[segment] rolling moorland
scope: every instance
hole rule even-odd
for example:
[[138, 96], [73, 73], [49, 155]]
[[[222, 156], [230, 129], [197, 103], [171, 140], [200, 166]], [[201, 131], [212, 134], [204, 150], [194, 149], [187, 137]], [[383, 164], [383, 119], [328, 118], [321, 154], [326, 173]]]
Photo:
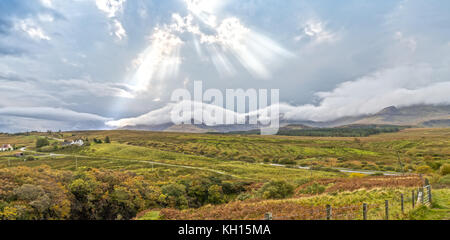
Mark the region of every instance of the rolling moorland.
[[[362, 203], [368, 204], [368, 219], [385, 219], [385, 200], [390, 202], [389, 219], [450, 219], [450, 128], [407, 128], [361, 137], [305, 136], [262, 136], [247, 134], [196, 134], [121, 130], [117, 131], [58, 132], [10, 134], [0, 134], [0, 143], [14, 145], [15, 150], [11, 152], [0, 152], [0, 220], [27, 219], [142, 219], [146, 220], [167, 219], [263, 219], [265, 213], [271, 212], [274, 219], [320, 220], [326, 218], [326, 205], [333, 206], [333, 219], [362, 219]], [[413, 210], [411, 193], [424, 185], [426, 180], [432, 184], [433, 200], [429, 208], [416, 202]], [[66, 142], [80, 139], [84, 142], [83, 146], [71, 145]], [[404, 208], [402, 212], [400, 199], [404, 195]]]

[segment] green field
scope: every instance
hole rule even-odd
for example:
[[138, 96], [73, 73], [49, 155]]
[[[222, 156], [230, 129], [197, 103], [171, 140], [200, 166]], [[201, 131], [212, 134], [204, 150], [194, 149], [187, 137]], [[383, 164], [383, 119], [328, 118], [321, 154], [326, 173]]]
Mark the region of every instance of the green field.
[[[80, 132], [8, 134], [0, 135], [0, 143], [14, 144], [17, 151], [0, 153], [0, 181], [4, 182], [0, 190], [0, 219], [129, 219], [137, 216], [146, 219], [169, 219], [173, 216], [184, 219], [202, 219], [202, 213], [213, 212], [224, 218], [248, 219], [259, 218], [267, 211], [278, 212], [280, 216], [286, 211], [301, 211], [308, 208], [318, 208], [319, 213], [328, 204], [350, 210], [351, 219], [361, 219], [359, 211], [363, 202], [377, 205], [370, 215], [372, 219], [382, 218], [383, 212], [379, 205], [390, 198], [396, 203], [392, 207], [392, 219], [448, 219], [448, 188], [450, 184], [443, 169], [450, 163], [450, 129], [418, 129], [410, 128], [398, 132], [377, 134], [367, 137], [321, 137], [191, 134], [135, 131], [92, 131]], [[405, 213], [399, 214], [398, 199], [401, 193], [407, 195], [422, 184], [418, 179], [402, 182], [402, 174], [424, 174], [436, 188], [436, 203], [431, 208], [407, 209]], [[84, 139], [86, 145], [81, 147], [62, 147], [62, 140]], [[400, 175], [396, 177], [377, 177], [387, 180], [383, 183], [376, 177], [369, 177], [368, 173]], [[242, 206], [254, 210], [253, 215], [246, 215], [234, 210]], [[35, 144], [38, 138], [48, 138], [48, 145], [37, 149]], [[297, 219], [321, 218], [323, 215], [312, 215], [298, 214]], [[23, 157], [14, 156], [22, 147], [26, 147]], [[104, 143], [107, 136], [112, 143]], [[261, 204], [269, 208], [253, 207]], [[28, 191], [36, 194], [29, 198]], [[58, 188], [51, 187], [49, 183], [56, 184]], [[59, 177], [48, 179], [48, 175]], [[21, 188], [25, 183], [27, 188]]]

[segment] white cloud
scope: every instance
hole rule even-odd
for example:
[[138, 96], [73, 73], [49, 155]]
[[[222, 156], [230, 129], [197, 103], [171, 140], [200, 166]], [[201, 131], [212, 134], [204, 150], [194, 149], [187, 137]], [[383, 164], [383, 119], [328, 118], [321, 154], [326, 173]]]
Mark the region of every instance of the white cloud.
[[53, 8], [53, 0], [40, 0], [41, 4], [46, 7], [49, 8]]
[[186, 2], [187, 10], [189, 11], [193, 14], [204, 23], [211, 27], [216, 27], [217, 25], [217, 17], [216, 15], [219, 10], [223, 7], [226, 1], [227, 0], [184, 0], [185, 4]]
[[22, 79], [15, 79], [15, 77], [6, 75], [7, 76], [0, 76], [1, 85], [0, 86], [0, 107], [13, 106], [29, 107], [40, 106], [66, 106], [71, 104], [64, 100], [75, 98], [77, 99], [81, 96], [86, 96], [87, 92], [90, 97], [110, 97], [133, 98], [135, 94], [129, 85], [121, 84], [107, 83], [97, 82], [89, 79], [70, 79], [48, 80]]
[[17, 30], [25, 32], [29, 37], [35, 40], [46, 40], [48, 41], [52, 39], [31, 19], [26, 19], [24, 20], [20, 20], [17, 22], [15, 27]]
[[118, 16], [123, 12], [123, 7], [126, 2], [126, 0], [96, 0], [96, 5], [98, 9], [105, 13], [107, 17], [111, 19], [110, 26], [111, 31], [111, 35], [116, 37], [119, 41], [127, 37], [127, 34], [125, 29], [123, 26], [122, 22], [118, 20]]
[[127, 34], [124, 28], [123, 27], [121, 22], [116, 19], [114, 19], [112, 29], [113, 27], [113, 32], [111, 34], [115, 36], [120, 40], [127, 37]]
[[64, 92], [64, 94], [71, 95], [83, 95], [87, 92], [94, 96], [104, 97], [109, 96], [115, 97], [130, 98], [134, 98], [134, 93], [131, 89], [131, 87], [123, 84], [119, 84], [101, 83], [97, 82], [87, 79], [72, 79], [68, 80], [59, 80], [53, 83], [54, 87], [60, 92]]
[[[192, 114], [185, 114], [183, 121], [186, 122], [190, 122], [192, 118], [197, 121], [202, 122], [206, 125], [212, 126], [216, 124], [216, 119], [205, 117], [208, 116], [213, 116], [215, 112], [219, 111], [223, 112], [225, 118], [230, 119], [232, 116], [241, 121], [245, 121], [246, 116], [251, 114], [238, 113], [224, 109], [215, 105], [190, 101], [183, 101], [178, 103], [171, 103], [161, 109], [155, 110], [143, 115], [134, 118], [130, 118], [122, 119], [115, 121], [110, 121], [106, 122], [106, 126], [121, 128], [119, 127], [142, 125], [157, 125], [164, 124], [172, 122], [172, 115], [180, 112], [180, 110], [192, 108]], [[202, 119], [195, 118], [199, 116], [203, 116]], [[203, 112], [200, 114], [194, 111], [198, 111]], [[257, 113], [253, 112], [252, 115]]]
[[322, 121], [333, 120], [341, 117], [362, 115], [375, 113], [386, 107], [393, 105], [399, 107], [423, 104], [450, 104], [450, 98], [447, 96], [450, 91], [450, 81], [439, 80], [440, 71], [425, 65], [419, 66], [406, 66], [382, 70], [351, 82], [347, 82], [340, 84], [335, 90], [328, 92], [321, 92], [316, 94], [320, 100], [319, 106], [307, 105], [296, 107], [287, 107], [285, 117], [289, 119]]
[[299, 41], [305, 38], [307, 38], [311, 39], [313, 43], [318, 44], [326, 42], [335, 42], [338, 38], [337, 34], [331, 31], [326, 28], [326, 23], [316, 19], [310, 19], [312, 20], [308, 20], [303, 26], [303, 30], [302, 28], [303, 33], [295, 38], [295, 40]]
[[123, 11], [123, 4], [127, 1], [125, 0], [96, 0], [96, 4], [99, 10], [100, 10], [107, 14], [108, 17], [111, 18], [117, 17], [117, 15], [118, 13]]
[[111, 120], [110, 119], [94, 114], [76, 112], [68, 109], [44, 107], [28, 107], [24, 108], [18, 107], [9, 107], [5, 108], [0, 108], [0, 131], [15, 132], [36, 130], [38, 131], [55, 130], [53, 131], [62, 130], [77, 130], [100, 129], [107, 129], [103, 122]]
[[29, 107], [25, 108], [15, 107], [8, 107], [4, 108], [0, 108], [0, 116], [10, 116], [28, 118], [32, 118], [49, 120], [66, 121], [106, 121], [110, 119], [103, 117], [93, 114], [85, 113], [81, 113], [66, 109], [61, 108], [39, 107]]
[[40, 14], [39, 13], [38, 18], [41, 22], [53, 22], [55, 20], [53, 16], [49, 14]]
[[405, 37], [403, 33], [401, 32], [396, 32], [394, 38], [402, 44], [406, 46], [411, 52], [415, 52], [417, 48], [417, 41], [415, 38], [411, 37]]

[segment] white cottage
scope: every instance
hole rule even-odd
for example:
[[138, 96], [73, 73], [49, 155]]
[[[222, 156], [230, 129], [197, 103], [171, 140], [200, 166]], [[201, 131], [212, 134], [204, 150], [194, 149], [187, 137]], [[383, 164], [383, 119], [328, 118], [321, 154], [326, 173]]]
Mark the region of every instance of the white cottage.
[[75, 145], [82, 146], [84, 145], [84, 141], [80, 139], [79, 140], [73, 141], [72, 140], [71, 145]]
[[0, 151], [2, 152], [6, 151], [10, 151], [14, 150], [13, 146], [9, 144], [2, 144], [4, 145], [0, 145]]

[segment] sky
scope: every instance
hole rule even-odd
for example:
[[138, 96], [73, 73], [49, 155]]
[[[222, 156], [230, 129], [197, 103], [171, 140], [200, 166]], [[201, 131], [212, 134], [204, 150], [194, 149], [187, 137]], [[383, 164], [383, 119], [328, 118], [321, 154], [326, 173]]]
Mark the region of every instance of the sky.
[[443, 0], [347, 0], [343, 1], [325, 0], [117, 0], [1, 0], [0, 5], [0, 132], [19, 132], [24, 131], [108, 129], [133, 124], [159, 124], [167, 120], [167, 115], [174, 106], [170, 99], [172, 92], [180, 88], [192, 90], [195, 81], [202, 81], [205, 88], [228, 89], [280, 89], [281, 111], [288, 120], [303, 120], [326, 121], [341, 117], [375, 113], [388, 106], [408, 106], [422, 104], [450, 104], [450, 2]]

